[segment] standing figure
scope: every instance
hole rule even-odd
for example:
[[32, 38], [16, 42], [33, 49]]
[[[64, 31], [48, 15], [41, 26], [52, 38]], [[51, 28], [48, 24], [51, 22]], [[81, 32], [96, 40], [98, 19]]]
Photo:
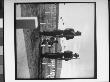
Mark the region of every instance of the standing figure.
[[76, 53], [74, 55], [72, 51], [66, 51], [59, 53], [60, 52], [54, 53], [48, 53], [42, 54], [42, 58], [47, 58], [54, 59], [63, 60], [67, 61], [72, 59], [76, 59], [80, 56], [78, 55], [80, 54]]
[[67, 40], [75, 38], [73, 37], [76, 36], [80, 36], [81, 34], [81, 32], [77, 31], [78, 32], [73, 31], [75, 30], [71, 28], [68, 28], [64, 30], [58, 30], [48, 31], [40, 32], [40, 35], [49, 36], [57, 37], [61, 38], [65, 37]]

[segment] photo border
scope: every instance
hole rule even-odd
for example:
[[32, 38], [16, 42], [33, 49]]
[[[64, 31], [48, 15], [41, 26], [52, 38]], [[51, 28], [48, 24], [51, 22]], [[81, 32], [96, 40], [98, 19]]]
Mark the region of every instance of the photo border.
[[[96, 28], [97, 30], [96, 25], [96, 2], [24, 2], [26, 3], [22, 2], [24, 3], [14, 3], [14, 28], [15, 26], [14, 31], [14, 42], [15, 56], [15, 80], [58, 80], [71, 79], [97, 79], [97, 39], [96, 35], [97, 37], [96, 32]], [[45, 3], [49, 4], [56, 3], [93, 3], [94, 5], [94, 77], [92, 78], [93, 77], [89, 78], [43, 78], [45, 79], [39, 78], [28, 78], [30, 79], [26, 78], [17, 78], [17, 56], [16, 43], [16, 5], [19, 4], [40, 4], [41, 3]]]
[[[14, 39], [14, 3], [22, 3], [43, 2], [54, 2], [52, 1], [61, 2], [59, 1], [68, 2], [96, 2], [96, 15], [97, 21], [96, 19], [97, 25], [96, 23], [97, 29], [96, 35], [97, 43], [97, 79], [70, 79], [62, 80], [64, 82], [68, 82], [66, 81], [73, 82], [91, 82], [109, 82], [109, 11], [108, 0], [4, 0], [4, 55], [5, 63], [4, 61], [5, 67], [5, 82], [36, 82], [36, 80], [15, 80], [15, 53], [14, 48], [15, 50]], [[56, 82], [56, 80], [38, 80], [40, 82], [44, 82], [42, 81], [49, 82]], [[59, 82], [61, 82], [61, 80], [57, 80]]]

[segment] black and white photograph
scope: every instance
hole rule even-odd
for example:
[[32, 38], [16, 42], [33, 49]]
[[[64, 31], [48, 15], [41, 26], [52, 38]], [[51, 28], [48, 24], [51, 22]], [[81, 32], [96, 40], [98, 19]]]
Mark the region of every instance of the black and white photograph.
[[83, 2], [84, 3], [79, 2], [73, 3], [75, 2], [42, 2], [40, 3], [15, 3], [14, 6], [14, 29], [15, 49], [15, 79], [17, 80], [22, 79], [20, 80], [27, 79], [78, 79], [88, 79], [88, 78], [92, 79], [96, 79], [97, 77], [97, 59], [96, 28], [96, 3], [94, 2], [87, 2], [89, 3]]

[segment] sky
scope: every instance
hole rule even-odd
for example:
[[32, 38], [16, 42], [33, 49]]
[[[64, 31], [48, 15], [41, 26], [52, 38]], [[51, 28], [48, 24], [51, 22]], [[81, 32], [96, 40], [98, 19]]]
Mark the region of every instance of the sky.
[[[64, 3], [60, 4], [59, 5], [59, 20], [58, 29], [73, 28], [76, 32], [77, 30], [81, 31], [82, 35], [81, 36], [77, 36], [73, 39], [69, 40], [67, 40], [64, 38], [61, 39], [62, 52], [66, 50], [70, 50], [74, 52], [72, 53], [79, 53], [80, 57], [80, 59], [73, 60], [67, 61], [62, 61], [62, 65], [61, 78], [87, 78], [91, 77], [90, 78], [94, 76], [94, 4], [92, 3], [70, 3], [62, 4]], [[63, 24], [64, 22], [64, 26]]]

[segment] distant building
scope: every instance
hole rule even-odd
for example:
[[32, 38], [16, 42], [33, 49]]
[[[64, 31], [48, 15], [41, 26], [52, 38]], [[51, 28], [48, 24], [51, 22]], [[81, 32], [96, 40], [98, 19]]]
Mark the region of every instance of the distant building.
[[56, 69], [56, 73], [55, 78], [60, 78], [62, 67], [62, 61], [60, 60], [56, 60], [57, 63], [56, 66], [57, 64]]

